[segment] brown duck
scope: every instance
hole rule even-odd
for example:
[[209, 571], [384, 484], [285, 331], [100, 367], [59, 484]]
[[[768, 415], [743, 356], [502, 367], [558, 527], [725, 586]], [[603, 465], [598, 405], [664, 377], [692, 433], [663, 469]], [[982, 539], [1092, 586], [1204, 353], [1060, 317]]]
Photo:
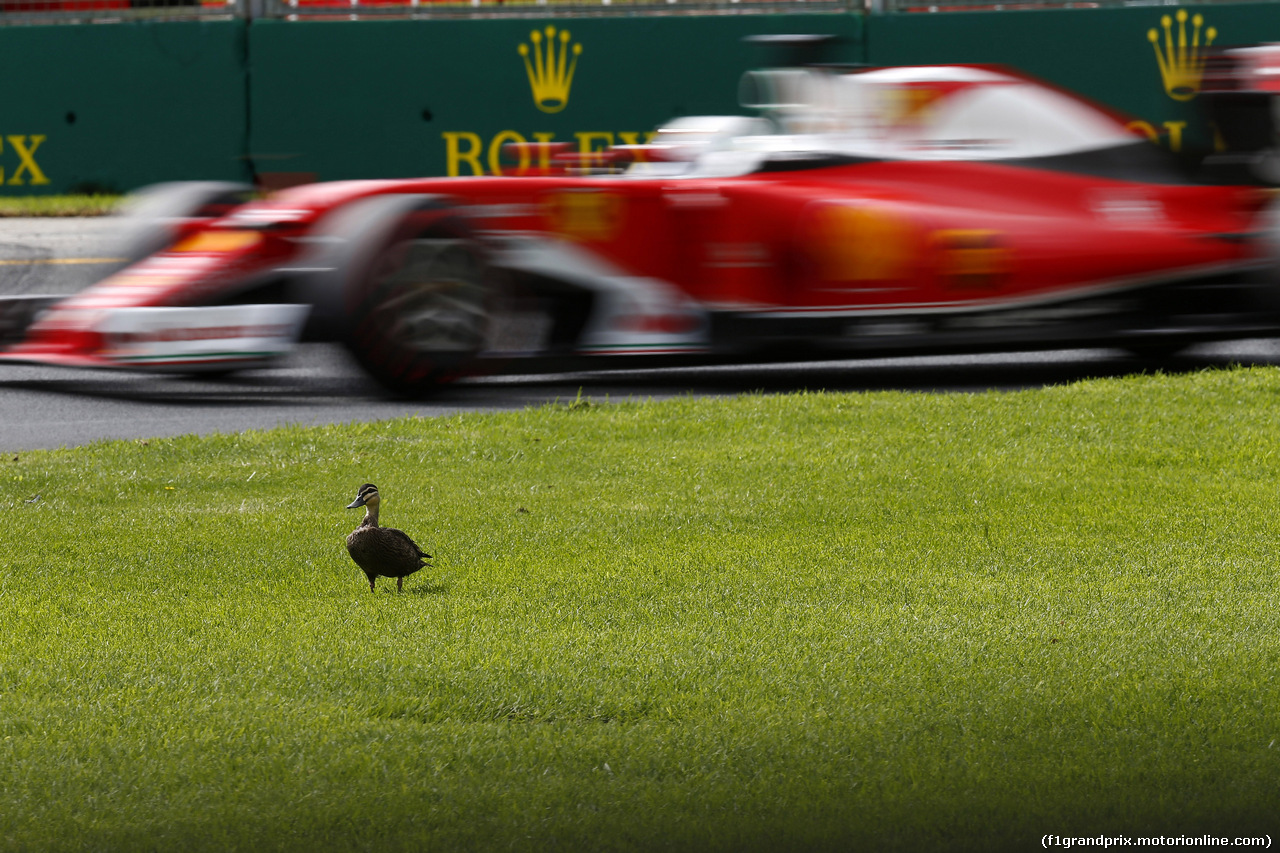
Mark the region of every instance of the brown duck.
[[374, 484], [365, 484], [360, 487], [355, 501], [348, 505], [348, 509], [365, 506], [366, 514], [358, 527], [347, 536], [347, 548], [352, 558], [367, 576], [373, 591], [377, 575], [397, 578], [397, 589], [402, 592], [403, 578], [416, 572], [424, 566], [424, 560], [431, 558], [409, 536], [399, 529], [378, 526], [379, 492]]

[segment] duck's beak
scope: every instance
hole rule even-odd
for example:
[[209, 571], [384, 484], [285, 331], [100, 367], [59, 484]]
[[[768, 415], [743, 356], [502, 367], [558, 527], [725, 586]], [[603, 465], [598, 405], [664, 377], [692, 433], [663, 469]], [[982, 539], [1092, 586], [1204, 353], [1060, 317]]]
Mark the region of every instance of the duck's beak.
[[366, 505], [365, 500], [358, 495], [354, 502], [345, 507], [349, 509], [354, 508], [358, 508]]

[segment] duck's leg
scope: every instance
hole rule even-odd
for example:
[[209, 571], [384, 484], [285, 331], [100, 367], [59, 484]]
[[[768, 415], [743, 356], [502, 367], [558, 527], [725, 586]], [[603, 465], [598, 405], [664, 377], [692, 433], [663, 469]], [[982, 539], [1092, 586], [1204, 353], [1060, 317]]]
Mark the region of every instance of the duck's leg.
[[375, 591], [375, 587], [376, 575], [371, 574], [367, 575], [370, 585], [371, 592]]
[[397, 578], [397, 588], [398, 592], [402, 592], [403, 577], [399, 577], [401, 578]]

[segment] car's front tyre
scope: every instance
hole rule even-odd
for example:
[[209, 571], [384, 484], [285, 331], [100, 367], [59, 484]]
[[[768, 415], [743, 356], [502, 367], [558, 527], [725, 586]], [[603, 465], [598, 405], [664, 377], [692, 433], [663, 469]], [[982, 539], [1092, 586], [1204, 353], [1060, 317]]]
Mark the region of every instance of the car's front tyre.
[[352, 284], [350, 326], [346, 343], [358, 363], [378, 382], [398, 395], [419, 396], [467, 372], [484, 346], [489, 324], [489, 291], [483, 255], [473, 241], [446, 228], [434, 228], [420, 234], [406, 234], [388, 244]]

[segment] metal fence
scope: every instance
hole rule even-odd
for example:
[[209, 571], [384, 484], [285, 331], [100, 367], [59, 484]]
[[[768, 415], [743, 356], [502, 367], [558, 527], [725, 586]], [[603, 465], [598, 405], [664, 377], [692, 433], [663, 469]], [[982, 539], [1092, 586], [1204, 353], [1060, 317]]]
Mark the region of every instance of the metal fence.
[[[871, 13], [923, 13], [949, 11], [1010, 11], [1034, 9], [1091, 9], [1114, 7], [1185, 5], [1174, 0], [1013, 0], [1007, 3], [990, 0], [0, 0], [0, 24], [106, 23], [145, 20], [186, 20], [266, 17], [289, 20], [334, 20], [442, 18], [713, 14], [866, 12]], [[1241, 0], [1191, 0], [1200, 4], [1237, 3]]]
[[220, 19], [233, 18], [273, 18], [289, 20], [372, 20], [436, 18], [664, 15], [694, 14], [821, 13], [864, 11], [867, 0], [0, 0], [0, 24], [109, 23], [125, 21]]
[[0, 0], [0, 24], [114, 23], [129, 20], [214, 19], [244, 15], [243, 0], [217, 0], [205, 3], [200, 0]]
[[1006, 3], [995, 0], [867, 0], [867, 10], [871, 12], [897, 12], [914, 13], [972, 11], [1005, 11], [1059, 9], [1089, 9], [1131, 7], [1148, 7], [1238, 4], [1242, 2], [1269, 3], [1277, 0], [1025, 0], [1012, 0]]
[[247, 0], [261, 4], [260, 10], [252, 10], [251, 14], [296, 20], [319, 19], [361, 19], [474, 17], [509, 17], [665, 15], [761, 14], [776, 13], [822, 13], [862, 11], [865, 0]]

